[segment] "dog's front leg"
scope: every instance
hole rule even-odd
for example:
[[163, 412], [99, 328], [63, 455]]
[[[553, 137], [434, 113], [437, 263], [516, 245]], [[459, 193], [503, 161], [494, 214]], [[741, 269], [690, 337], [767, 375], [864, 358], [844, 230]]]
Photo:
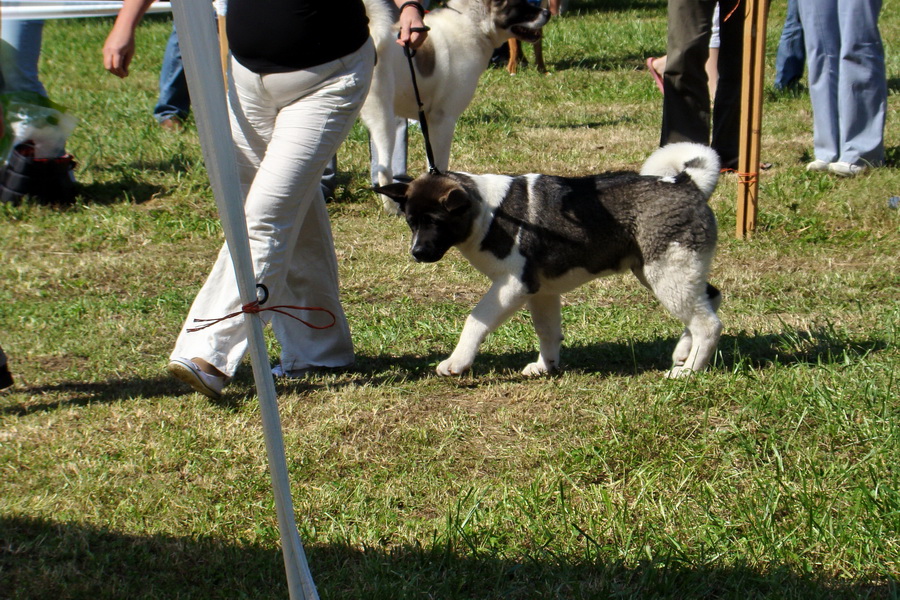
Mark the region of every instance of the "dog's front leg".
[[560, 295], [540, 294], [531, 297], [528, 301], [528, 306], [540, 345], [540, 353], [537, 361], [527, 365], [521, 373], [527, 376], [538, 376], [556, 371], [559, 367], [560, 346], [563, 339], [561, 318]]
[[438, 170], [445, 171], [449, 169], [449, 163], [452, 143], [456, 122], [455, 118], [451, 118], [443, 113], [435, 113], [432, 115], [428, 116], [428, 124], [435, 165]]
[[462, 375], [471, 368], [479, 347], [487, 335], [508, 319], [514, 312], [523, 306], [527, 297], [525, 289], [517, 279], [511, 277], [495, 281], [485, 296], [481, 299], [467, 319], [459, 341], [451, 356], [438, 365], [437, 372], [441, 376]]
[[[393, 183], [392, 163], [394, 154], [397, 131], [398, 117], [394, 116], [393, 103], [385, 99], [394, 98], [394, 88], [383, 68], [379, 71], [379, 65], [367, 99], [361, 110], [361, 116], [369, 132], [370, 140], [370, 175], [373, 185], [384, 186]], [[399, 204], [383, 194], [381, 198], [385, 212], [394, 215], [400, 215]]]

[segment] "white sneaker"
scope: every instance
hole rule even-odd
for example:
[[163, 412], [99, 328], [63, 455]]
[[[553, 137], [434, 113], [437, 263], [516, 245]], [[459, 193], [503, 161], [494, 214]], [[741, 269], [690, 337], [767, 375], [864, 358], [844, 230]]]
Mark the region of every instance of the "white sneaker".
[[854, 177], [863, 172], [868, 168], [864, 165], [857, 165], [846, 162], [833, 162], [828, 165], [829, 172], [844, 177]]
[[227, 381], [227, 377], [211, 375], [202, 371], [198, 365], [191, 360], [179, 357], [171, 360], [166, 368], [173, 376], [187, 384], [196, 391], [212, 399], [217, 400], [221, 398], [223, 388]]
[[827, 161], [816, 159], [808, 164], [806, 167], [806, 171], [812, 171], [823, 172], [829, 170], [829, 164]]

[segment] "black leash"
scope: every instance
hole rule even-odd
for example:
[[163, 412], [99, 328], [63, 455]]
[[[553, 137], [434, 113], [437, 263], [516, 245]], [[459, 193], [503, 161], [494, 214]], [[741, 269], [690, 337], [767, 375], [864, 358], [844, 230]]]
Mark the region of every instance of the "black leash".
[[[407, 43], [404, 47], [404, 51], [407, 57], [411, 75], [412, 83], [418, 108], [418, 115], [426, 149], [426, 156], [429, 167], [429, 173], [434, 174], [440, 174], [440, 171], [436, 168], [432, 149], [429, 136], [427, 123], [424, 111], [424, 106], [421, 100], [416, 77], [413, 61], [415, 52]], [[410, 32], [425, 32], [430, 29], [427, 26], [411, 28]]]

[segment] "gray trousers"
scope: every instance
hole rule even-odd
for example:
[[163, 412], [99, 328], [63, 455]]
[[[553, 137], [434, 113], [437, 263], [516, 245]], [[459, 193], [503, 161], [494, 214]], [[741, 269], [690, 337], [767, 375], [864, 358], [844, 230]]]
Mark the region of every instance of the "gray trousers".
[[884, 144], [883, 137], [887, 104], [887, 86], [884, 49], [877, 23], [883, 0], [797, 0], [807, 53], [809, 89], [813, 112], [814, 158], [829, 162], [838, 161], [861, 165], [881, 165], [884, 160]]

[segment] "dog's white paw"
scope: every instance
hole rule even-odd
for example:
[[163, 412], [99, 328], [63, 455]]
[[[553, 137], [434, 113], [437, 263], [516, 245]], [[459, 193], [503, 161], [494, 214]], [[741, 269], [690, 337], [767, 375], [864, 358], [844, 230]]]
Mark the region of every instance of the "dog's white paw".
[[400, 205], [396, 202], [387, 196], [382, 195], [382, 200], [384, 211], [388, 214], [394, 216], [400, 216], [401, 214]]
[[666, 373], [666, 377], [670, 379], [674, 379], [678, 378], [687, 377], [695, 373], [695, 371], [688, 367], [682, 366], [675, 366]]
[[436, 369], [437, 374], [443, 376], [460, 376], [467, 372], [471, 367], [471, 362], [457, 361], [453, 360], [452, 357], [441, 362]]
[[537, 377], [553, 373], [557, 371], [557, 369], [554, 365], [549, 366], [541, 361], [538, 361], [527, 365], [522, 371], [522, 375], [529, 377]]

